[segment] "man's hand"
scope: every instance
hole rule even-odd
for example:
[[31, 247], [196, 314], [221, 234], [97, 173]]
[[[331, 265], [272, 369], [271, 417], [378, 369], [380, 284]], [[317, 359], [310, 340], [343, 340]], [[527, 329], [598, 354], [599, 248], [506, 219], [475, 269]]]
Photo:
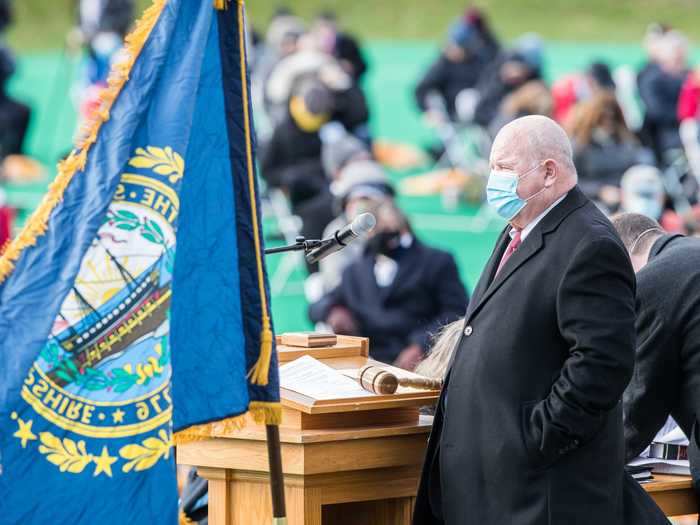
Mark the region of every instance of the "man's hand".
[[423, 352], [421, 347], [416, 344], [412, 344], [401, 351], [394, 363], [395, 366], [411, 371], [414, 370], [423, 357]]
[[342, 306], [335, 306], [330, 311], [327, 317], [326, 322], [336, 334], [349, 335], [358, 335], [358, 330], [357, 323], [349, 309]]

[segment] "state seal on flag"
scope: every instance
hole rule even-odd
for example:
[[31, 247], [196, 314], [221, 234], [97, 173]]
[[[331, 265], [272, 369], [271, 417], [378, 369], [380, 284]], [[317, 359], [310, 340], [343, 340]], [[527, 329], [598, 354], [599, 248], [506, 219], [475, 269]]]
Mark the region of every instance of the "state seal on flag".
[[[182, 157], [171, 149], [150, 146], [138, 149], [129, 162], [130, 171], [123, 173], [103, 222], [82, 260], [80, 270], [54, 321], [50, 336], [24, 381], [21, 395], [30, 410], [43, 420], [47, 429], [39, 433], [40, 452], [63, 471], [80, 472], [92, 461], [99, 465], [97, 451], [90, 453], [81, 438], [113, 439], [139, 437], [156, 432], [141, 443], [135, 441], [112, 450], [106, 442], [102, 453], [115, 460], [122, 457], [122, 472], [147, 469], [161, 457], [167, 457], [172, 443], [170, 425], [172, 410], [170, 394], [169, 309], [175, 250], [175, 222], [180, 208], [176, 185], [185, 172]], [[13, 414], [19, 425], [27, 426], [28, 411]], [[31, 439], [25, 431], [24, 448]]]

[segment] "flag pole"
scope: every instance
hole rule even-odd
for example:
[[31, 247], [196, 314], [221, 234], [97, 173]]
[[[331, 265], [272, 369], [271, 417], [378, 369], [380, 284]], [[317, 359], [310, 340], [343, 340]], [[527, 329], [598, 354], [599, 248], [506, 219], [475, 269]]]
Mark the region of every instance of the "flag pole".
[[266, 425], [267, 443], [269, 466], [273, 518], [272, 519], [272, 525], [287, 525], [285, 502], [284, 483], [282, 465], [279, 425]]

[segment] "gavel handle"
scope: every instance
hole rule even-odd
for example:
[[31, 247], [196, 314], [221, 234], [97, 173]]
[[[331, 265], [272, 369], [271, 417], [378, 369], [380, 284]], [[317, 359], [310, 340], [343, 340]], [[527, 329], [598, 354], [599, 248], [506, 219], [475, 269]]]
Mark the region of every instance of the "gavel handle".
[[432, 390], [437, 390], [441, 389], [442, 385], [442, 379], [418, 378], [399, 378], [398, 381], [400, 386], [409, 387]]

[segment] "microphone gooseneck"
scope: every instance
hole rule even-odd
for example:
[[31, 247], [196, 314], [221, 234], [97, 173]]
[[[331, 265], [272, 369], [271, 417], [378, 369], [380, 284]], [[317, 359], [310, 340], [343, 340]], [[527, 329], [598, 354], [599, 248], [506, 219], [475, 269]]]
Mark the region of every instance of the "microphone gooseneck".
[[351, 242], [360, 237], [365, 235], [373, 229], [376, 224], [376, 218], [370, 213], [364, 213], [357, 216], [351, 223], [336, 231], [332, 237], [321, 241], [321, 245], [307, 253], [306, 258], [307, 262], [313, 264], [334, 253], [341, 250]]

